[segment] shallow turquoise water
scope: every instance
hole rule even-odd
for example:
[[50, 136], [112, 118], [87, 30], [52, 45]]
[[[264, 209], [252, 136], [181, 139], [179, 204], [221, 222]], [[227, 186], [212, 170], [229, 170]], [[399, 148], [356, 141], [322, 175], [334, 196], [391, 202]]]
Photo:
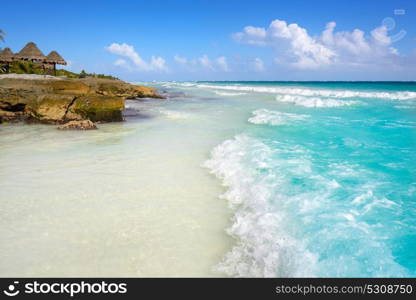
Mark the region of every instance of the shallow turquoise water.
[[416, 276], [416, 118], [416, 85], [412, 83], [210, 82], [162, 82], [153, 84], [168, 96], [166, 100], [126, 101], [126, 123], [99, 124], [99, 130], [82, 132], [61, 132], [53, 126], [14, 124], [0, 125], [0, 257], [0, 275], [7, 277], [35, 276], [162, 276], [199, 277], [210, 276], [271, 277], [332, 276], [352, 277], [375, 276]]
[[187, 83], [162, 83], [157, 86], [168, 91], [184, 91], [188, 96], [212, 99], [210, 106], [217, 107], [220, 114], [226, 111], [231, 116], [216, 124], [225, 128], [234, 127], [237, 134], [228, 137], [214, 149], [204, 165], [221, 180], [228, 190], [221, 197], [229, 201], [234, 214], [228, 233], [236, 239], [236, 243], [217, 267], [220, 272], [233, 276], [416, 276], [416, 85], [412, 83], [390, 83], [254, 82], [191, 82]]

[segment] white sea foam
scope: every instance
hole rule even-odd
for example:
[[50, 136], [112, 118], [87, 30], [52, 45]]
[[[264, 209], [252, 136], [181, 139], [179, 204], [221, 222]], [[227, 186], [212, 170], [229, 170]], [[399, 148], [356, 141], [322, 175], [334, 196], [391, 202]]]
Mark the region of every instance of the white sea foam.
[[285, 224], [289, 223], [288, 217], [283, 210], [275, 211], [270, 205], [273, 187], [280, 181], [271, 173], [259, 177], [251, 170], [260, 168], [267, 169], [272, 162], [271, 157], [273, 150], [266, 145], [254, 139], [238, 135], [235, 139], [226, 141], [215, 148], [212, 152], [210, 160], [206, 161], [204, 165], [209, 168], [213, 174], [222, 179], [224, 185], [228, 187], [227, 191], [222, 197], [228, 200], [234, 211], [233, 223], [227, 233], [238, 239], [237, 243], [218, 266], [217, 270], [230, 276], [243, 277], [282, 277], [293, 276], [298, 277], [313, 276], [317, 257], [306, 249], [302, 241], [296, 239], [285, 230]]
[[411, 109], [416, 109], [416, 106], [412, 105], [398, 105], [394, 106], [395, 108], [400, 109], [406, 109], [404, 110]]
[[416, 122], [408, 121], [388, 121], [390, 122], [385, 122], [385, 124], [381, 126], [383, 127], [386, 128], [415, 128], [416, 126]]
[[[274, 141], [273, 148], [259, 140], [242, 135], [222, 143], [213, 150], [210, 159], [204, 163], [223, 183], [228, 189], [221, 197], [227, 200], [234, 212], [231, 226], [227, 232], [236, 239], [236, 244], [225, 256], [216, 269], [229, 276], [244, 277], [267, 277], [348, 276], [360, 274], [377, 277], [406, 276], [407, 270], [396, 262], [389, 245], [378, 232], [382, 224], [367, 222], [368, 217], [395, 211], [399, 207], [397, 203], [372, 192], [377, 186], [377, 181], [371, 183], [368, 178], [373, 178], [374, 174], [363, 173], [354, 166], [340, 165], [331, 172], [321, 174], [313, 168], [313, 154], [305, 148]], [[366, 178], [368, 182], [358, 187], [355, 195], [350, 201], [352, 206], [346, 207], [340, 202], [334, 201], [334, 196], [344, 189], [341, 181], [345, 179], [356, 180]], [[338, 244], [338, 254], [328, 251]]]
[[295, 121], [302, 121], [310, 117], [308, 116], [310, 115], [298, 114], [286, 113], [277, 111], [273, 111], [265, 109], [261, 109], [251, 112], [254, 116], [248, 119], [249, 122], [255, 124], [265, 124], [277, 126], [275, 125], [283, 125]]
[[386, 92], [380, 92], [358, 91], [348, 90], [326, 89], [312, 89], [296, 87], [258, 86], [232, 85], [224, 85], [202, 84], [196, 84], [195, 86], [199, 88], [218, 89], [238, 91], [248, 92], [265, 93], [288, 95], [295, 95], [309, 97], [341, 98], [372, 98], [398, 100], [416, 100], [416, 92], [408, 91]]
[[157, 111], [161, 114], [170, 119], [175, 120], [179, 120], [188, 119], [192, 117], [192, 114], [185, 112], [172, 110], [162, 109], [158, 109]]
[[195, 86], [195, 83], [184, 82], [182, 83], [178, 83], [176, 84], [184, 87], [190, 87]]
[[282, 102], [287, 102], [306, 107], [313, 108], [339, 107], [340, 106], [349, 106], [354, 105], [359, 103], [358, 101], [348, 100], [340, 100], [328, 98], [310, 97], [299, 96], [287, 95], [277, 95], [275, 100]]
[[216, 94], [222, 96], [238, 96], [247, 94], [248, 93], [240, 92], [227, 92], [215, 91]]

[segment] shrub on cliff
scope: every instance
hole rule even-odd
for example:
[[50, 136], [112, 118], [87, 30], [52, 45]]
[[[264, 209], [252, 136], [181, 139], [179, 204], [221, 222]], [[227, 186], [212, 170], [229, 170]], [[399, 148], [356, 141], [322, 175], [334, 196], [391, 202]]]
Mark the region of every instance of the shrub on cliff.
[[15, 61], [10, 64], [10, 66], [9, 73], [24, 74], [40, 74], [40, 75], [44, 73], [44, 71], [41, 65], [32, 62], [24, 61]]

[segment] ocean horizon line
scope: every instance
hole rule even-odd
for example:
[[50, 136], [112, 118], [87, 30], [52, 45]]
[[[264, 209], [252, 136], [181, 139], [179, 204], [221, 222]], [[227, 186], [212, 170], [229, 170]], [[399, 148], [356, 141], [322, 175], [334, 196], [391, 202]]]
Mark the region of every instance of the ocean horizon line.
[[397, 80], [399, 81], [385, 80], [373, 80], [375, 81], [367, 80], [338, 80], [340, 81], [334, 80], [327, 80], [329, 81], [321, 80], [158, 80], [144, 81], [145, 80], [132, 81], [132, 80], [128, 82], [149, 82], [147, 83], [156, 82], [193, 82], [197, 83], [214, 82], [245, 82], [268, 83], [296, 83], [300, 82], [305, 83], [416, 83], [416, 80], [411, 81]]

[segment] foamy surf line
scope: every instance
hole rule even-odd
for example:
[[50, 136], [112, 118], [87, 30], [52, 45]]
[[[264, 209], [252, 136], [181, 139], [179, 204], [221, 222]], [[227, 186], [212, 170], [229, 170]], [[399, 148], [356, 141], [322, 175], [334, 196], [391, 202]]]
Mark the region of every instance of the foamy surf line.
[[240, 92], [227, 92], [215, 91], [214, 90], [215, 94], [222, 96], [236, 96], [245, 95], [248, 93]]
[[227, 140], [212, 150], [210, 159], [203, 164], [210, 169], [212, 174], [216, 175], [229, 190], [220, 197], [227, 200], [234, 211], [233, 223], [227, 232], [237, 240], [237, 244], [227, 253], [221, 263], [215, 266], [216, 271], [235, 277], [306, 277], [315, 276], [316, 255], [308, 251], [302, 241], [296, 239], [284, 230], [285, 215], [284, 211], [278, 212], [274, 211], [269, 205], [270, 191], [276, 183], [273, 173], [267, 176], [257, 177], [249, 169], [266, 167], [273, 150], [266, 145], [254, 139], [241, 135], [231, 140]]
[[265, 109], [260, 109], [252, 112], [253, 116], [247, 120], [253, 124], [266, 124], [275, 126], [279, 125], [283, 125], [294, 122], [299, 121], [303, 121], [310, 117], [309, 115], [300, 114], [286, 113], [277, 111], [273, 111]]
[[359, 101], [347, 100], [339, 100], [330, 98], [308, 97], [303, 96], [283, 95], [277, 95], [276, 100], [280, 102], [286, 102], [305, 107], [312, 108], [318, 108], [348, 106], [355, 105], [361, 103]]
[[367, 92], [363, 91], [341, 90], [319, 89], [296, 88], [256, 86], [232, 85], [221, 85], [199, 84], [189, 84], [189, 86], [200, 88], [217, 89], [247, 92], [266, 93], [288, 95], [297, 95], [309, 97], [341, 98], [371, 98], [397, 100], [416, 100], [416, 92], [407, 91], [389, 92]]
[[[234, 277], [295, 277], [348, 276], [360, 274], [377, 277], [406, 276], [409, 272], [396, 261], [389, 244], [385, 241], [384, 237], [377, 234], [378, 227], [366, 222], [366, 215], [373, 212], [376, 216], [380, 212], [390, 214], [400, 206], [395, 202], [379, 196], [371, 190], [377, 188], [377, 182], [372, 180], [374, 174], [368, 174], [352, 169], [347, 165], [335, 165], [329, 173], [318, 174], [313, 167], [313, 153], [301, 146], [276, 142], [269, 145], [259, 139], [242, 134], [224, 142], [213, 149], [209, 160], [203, 164], [218, 178], [227, 189], [220, 197], [227, 200], [234, 213], [231, 226], [226, 231], [237, 242], [214, 269], [219, 272]], [[366, 183], [355, 192], [351, 202], [352, 206], [350, 210], [344, 210], [334, 198], [344, 188], [337, 180], [345, 177], [355, 180], [366, 178]], [[302, 192], [298, 190], [301, 182], [308, 182], [313, 188]], [[334, 243], [339, 245], [338, 252], [326, 252], [326, 249], [332, 249]], [[316, 226], [326, 221], [326, 226]]]
[[169, 119], [176, 120], [183, 120], [188, 119], [192, 117], [192, 114], [185, 112], [181, 111], [169, 110], [160, 108], [155, 111], [166, 117]]

